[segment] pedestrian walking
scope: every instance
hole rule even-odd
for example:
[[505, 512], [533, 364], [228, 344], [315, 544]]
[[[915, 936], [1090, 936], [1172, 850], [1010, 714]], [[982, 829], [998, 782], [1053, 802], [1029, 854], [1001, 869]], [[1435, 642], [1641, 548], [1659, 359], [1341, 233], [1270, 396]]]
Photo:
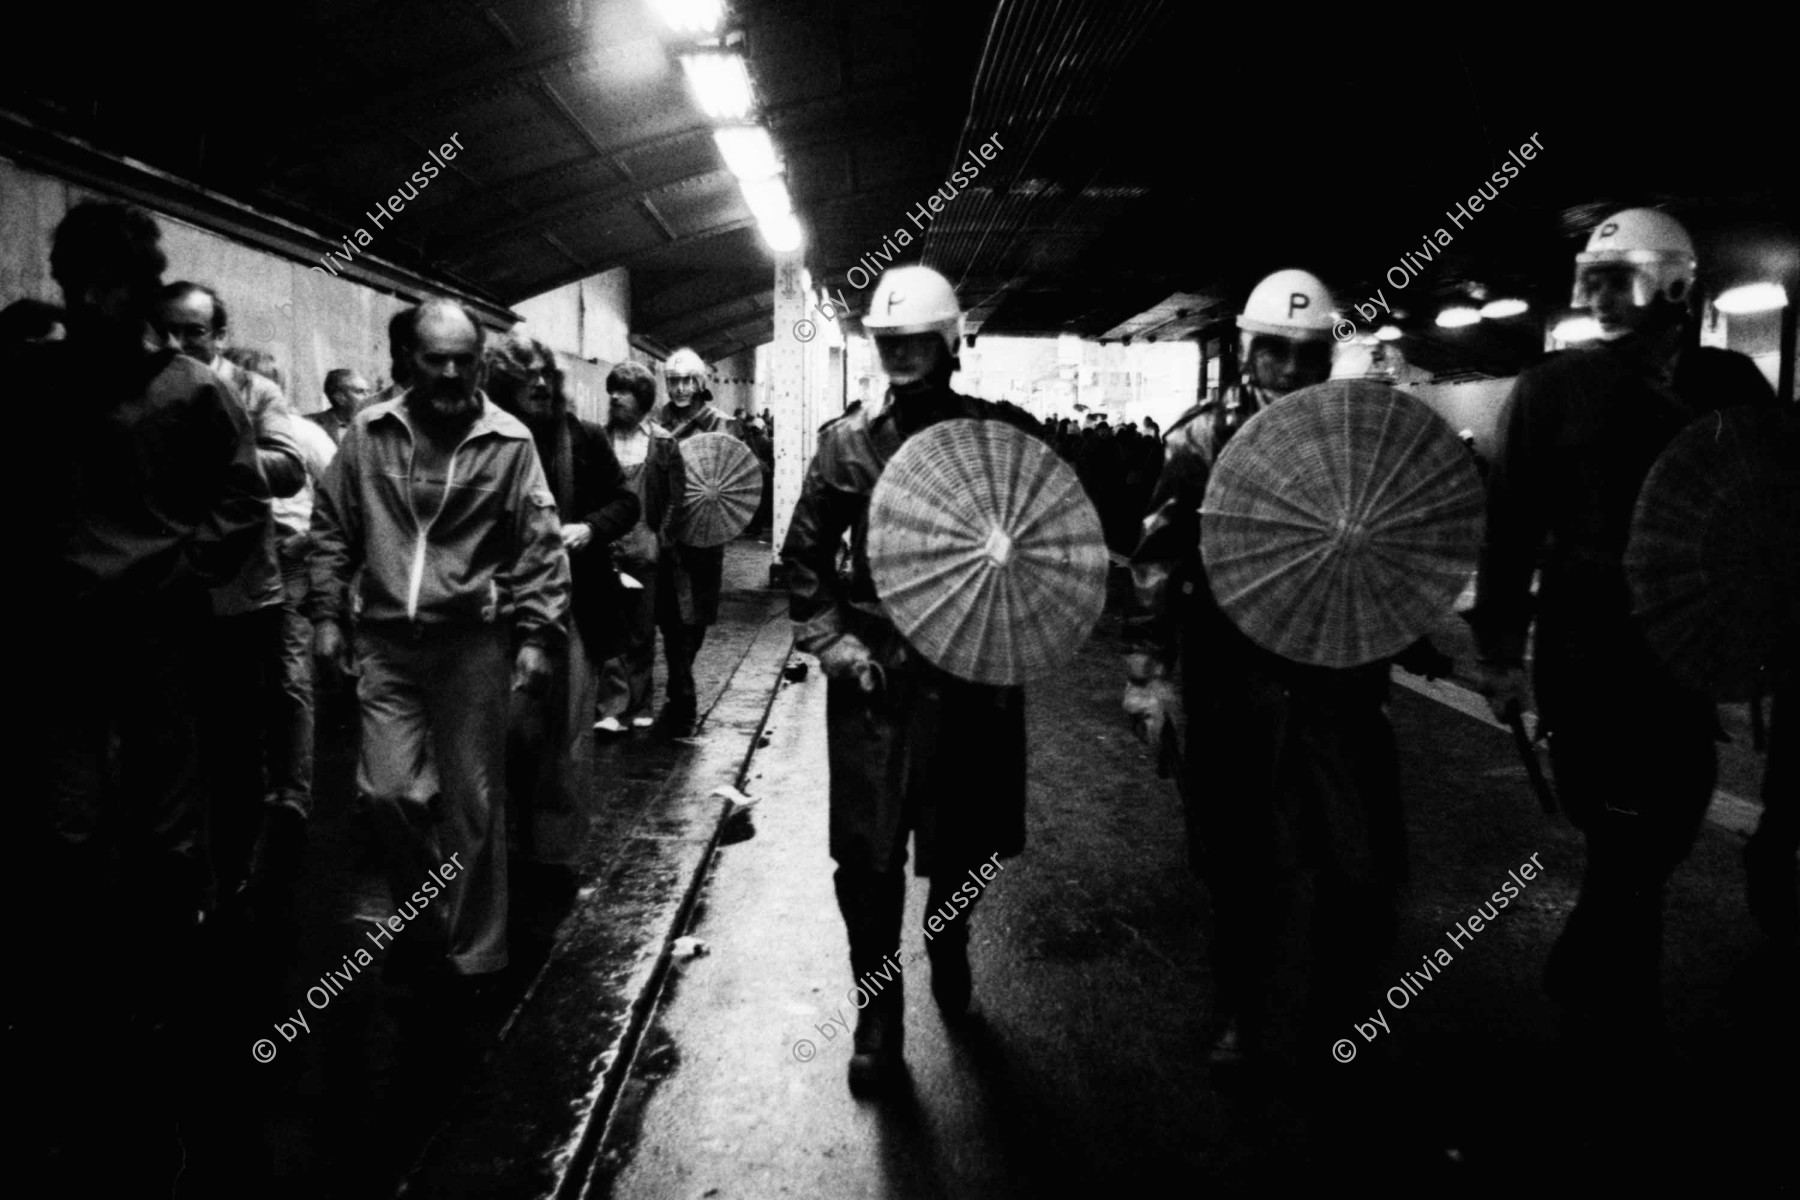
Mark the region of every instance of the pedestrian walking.
[[571, 563], [571, 614], [566, 651], [551, 655], [551, 675], [542, 691], [514, 690], [508, 749], [508, 785], [521, 858], [546, 874], [554, 892], [573, 894], [573, 867], [587, 830], [590, 789], [579, 787], [572, 776], [575, 739], [585, 735], [596, 703], [597, 663], [605, 660], [614, 641], [617, 578], [611, 563], [611, 545], [637, 523], [640, 500], [625, 480], [604, 432], [569, 412], [562, 375], [548, 346], [515, 331], [487, 348], [487, 386], [493, 404], [521, 420], [530, 431], [558, 511], [562, 541]]
[[609, 373], [606, 383], [608, 394], [607, 435], [626, 482], [640, 501], [637, 522], [612, 547], [612, 560], [620, 582], [614, 596], [618, 634], [614, 650], [602, 669], [598, 691], [596, 732], [611, 735], [651, 727], [659, 592], [664, 583], [659, 569], [665, 544], [671, 541], [685, 493], [685, 471], [677, 439], [648, 418], [657, 392], [653, 373], [640, 363], [622, 362]]
[[[476, 319], [456, 302], [430, 301], [411, 310], [404, 332], [411, 384], [400, 396], [358, 413], [319, 492], [314, 517], [312, 614], [318, 655], [341, 673], [357, 672], [362, 737], [356, 788], [368, 798], [384, 847], [389, 881], [404, 928], [392, 950], [457, 999], [471, 998], [472, 983], [507, 966], [506, 741], [511, 691], [542, 692], [566, 643], [570, 575], [557, 508], [527, 427], [489, 402], [476, 383], [485, 335]], [[442, 895], [425, 905], [406, 899], [430, 873], [455, 857], [459, 870]], [[346, 627], [353, 585], [362, 600], [353, 647]]]
[[[659, 563], [657, 594], [657, 622], [662, 634], [668, 671], [667, 698], [658, 722], [665, 737], [691, 736], [698, 713], [693, 667], [709, 627], [718, 620], [725, 546], [700, 547], [681, 544], [677, 525], [674, 538], [663, 541]], [[730, 433], [728, 419], [712, 403], [705, 385], [710, 371], [695, 351], [683, 347], [670, 356], [665, 368], [669, 400], [652, 417], [679, 442], [701, 433]]]

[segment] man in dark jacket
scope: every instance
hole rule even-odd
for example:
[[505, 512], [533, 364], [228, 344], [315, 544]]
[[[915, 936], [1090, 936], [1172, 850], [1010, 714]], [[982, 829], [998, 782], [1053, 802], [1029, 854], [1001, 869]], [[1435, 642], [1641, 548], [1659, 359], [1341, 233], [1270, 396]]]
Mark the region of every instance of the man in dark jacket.
[[[823, 430], [783, 547], [798, 646], [818, 656], [828, 681], [827, 730], [830, 777], [830, 852], [838, 864], [835, 882], [857, 980], [884, 979], [858, 1018], [849, 1084], [859, 1095], [893, 1083], [902, 1065], [903, 987], [884, 960], [898, 949], [905, 890], [906, 837], [916, 834], [915, 874], [931, 877], [928, 906], [952, 914], [929, 942], [934, 997], [947, 1019], [965, 1012], [972, 988], [966, 951], [971, 912], [948, 903], [972, 867], [992, 857], [1013, 857], [1023, 848], [1026, 762], [1023, 690], [964, 682], [932, 666], [894, 629], [875, 591], [867, 557], [868, 503], [882, 469], [909, 437], [940, 421], [961, 418], [1004, 421], [1037, 433], [1036, 423], [1019, 409], [958, 394], [948, 388], [960, 342], [961, 314], [949, 283], [926, 267], [892, 269], [878, 282], [865, 325], [873, 335], [892, 385], [884, 408], [846, 415]], [[842, 579], [836, 563], [844, 532], [852, 538], [853, 575]]]
[[1502, 414], [1475, 605], [1469, 618], [1480, 648], [1481, 684], [1497, 715], [1521, 707], [1527, 698], [1523, 656], [1533, 616], [1531, 581], [1541, 548], [1548, 544], [1536, 604], [1535, 693], [1563, 806], [1587, 838], [1588, 864], [1579, 901], [1550, 957], [1544, 984], [1580, 1030], [1634, 1056], [1660, 1026], [1661, 899], [1668, 877], [1692, 848], [1715, 785], [1716, 710], [1710, 698], [1678, 683], [1645, 644], [1631, 614], [1622, 561], [1638, 490], [1663, 449], [1688, 423], [1717, 408], [1774, 403], [1770, 387], [1744, 355], [1689, 345], [1696, 262], [1691, 240], [1678, 222], [1656, 210], [1631, 208], [1602, 222], [1577, 260], [1576, 303], [1589, 306], [1603, 329], [1604, 344], [1559, 355], [1519, 376]]
[[[29, 538], [26, 577], [42, 585], [35, 607], [46, 625], [33, 638], [54, 649], [54, 668], [32, 676], [44, 689], [27, 708], [27, 737], [48, 766], [41, 817], [49, 846], [20, 853], [19, 860], [42, 873], [46, 889], [32, 899], [88, 931], [80, 959], [118, 972], [111, 988], [129, 988], [136, 1008], [170, 1002], [169, 977], [184, 971], [181, 945], [196, 929], [208, 875], [203, 846], [204, 784], [199, 770], [200, 696], [195, 666], [208, 637], [211, 589], [229, 581], [262, 545], [269, 501], [248, 419], [223, 380], [169, 345], [152, 324], [164, 262], [155, 221], [134, 207], [89, 201], [75, 207], [57, 230], [50, 261], [68, 308], [69, 341], [28, 348], [24, 390], [44, 435], [29, 442], [48, 481], [38, 497], [45, 510]], [[116, 739], [121, 813], [106, 814], [109, 743]], [[106, 945], [115, 930], [122, 946]]]
[[[214, 615], [204, 661], [203, 753], [211, 779], [210, 851], [221, 899], [229, 901], [250, 883], [254, 859], [258, 875], [282, 875], [275, 892], [286, 892], [293, 871], [268, 871], [275, 862], [297, 863], [311, 800], [298, 794], [280, 751], [292, 741], [289, 731], [276, 727], [285, 709], [279, 700], [284, 672], [283, 629], [288, 607], [278, 528], [271, 510], [266, 513], [263, 543], [234, 579], [213, 593]], [[293, 496], [305, 485], [305, 468], [294, 425], [298, 421], [281, 389], [269, 378], [246, 370], [224, 355], [231, 332], [225, 302], [212, 287], [180, 280], [163, 288], [158, 319], [165, 333], [190, 357], [205, 364], [228, 385], [243, 407], [254, 431], [259, 465], [274, 499]]]
[[591, 790], [575, 788], [571, 778], [574, 738], [584, 734], [595, 703], [597, 664], [605, 660], [615, 640], [616, 576], [611, 566], [611, 544], [633, 527], [641, 510], [636, 493], [626, 484], [604, 432], [569, 413], [559, 370], [548, 347], [516, 331], [487, 349], [487, 393], [497, 406], [519, 418], [531, 432], [560, 516], [562, 540], [570, 559], [572, 623], [567, 651], [553, 656], [550, 683], [541, 693], [514, 692], [508, 751], [508, 786], [525, 858], [566, 872], [585, 838], [587, 813], [581, 801]]

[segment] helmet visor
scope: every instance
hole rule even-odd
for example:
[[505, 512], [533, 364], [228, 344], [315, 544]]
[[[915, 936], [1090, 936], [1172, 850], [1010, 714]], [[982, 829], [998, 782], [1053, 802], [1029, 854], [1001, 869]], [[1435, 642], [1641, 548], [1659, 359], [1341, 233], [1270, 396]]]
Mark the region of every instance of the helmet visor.
[[1593, 309], [1611, 293], [1623, 292], [1629, 295], [1632, 307], [1643, 308], [1660, 299], [1675, 303], [1685, 302], [1695, 278], [1691, 261], [1634, 254], [1629, 258], [1619, 257], [1580, 256], [1577, 260], [1571, 303], [1572, 307]]

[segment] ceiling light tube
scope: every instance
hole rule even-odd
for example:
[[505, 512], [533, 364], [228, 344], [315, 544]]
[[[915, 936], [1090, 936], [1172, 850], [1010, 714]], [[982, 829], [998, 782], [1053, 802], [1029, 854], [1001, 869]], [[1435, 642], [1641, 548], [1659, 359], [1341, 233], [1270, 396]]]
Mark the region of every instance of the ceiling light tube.
[[1479, 310], [1479, 316], [1484, 319], [1503, 319], [1519, 315], [1527, 311], [1529, 307], [1527, 301], [1517, 298], [1503, 298], [1488, 302]]
[[654, 5], [663, 21], [673, 30], [684, 35], [703, 35], [715, 32], [723, 20], [724, 12], [722, 0], [654, 0]]
[[784, 184], [778, 177], [760, 180], [740, 181], [740, 188], [747, 206], [760, 224], [769, 225], [778, 219], [792, 214], [792, 206]]
[[1436, 317], [1436, 325], [1445, 328], [1456, 328], [1476, 324], [1482, 319], [1479, 311], [1469, 305], [1458, 305], [1443, 309]]
[[1397, 325], [1385, 324], [1376, 330], [1375, 337], [1382, 341], [1394, 341], [1399, 339], [1403, 336], [1403, 332]]
[[727, 166], [738, 180], [745, 181], [769, 178], [779, 173], [780, 167], [772, 141], [767, 131], [759, 126], [738, 126], [716, 129], [713, 134], [715, 142]]
[[773, 252], [782, 253], [799, 250], [803, 241], [803, 232], [796, 217], [791, 212], [766, 220], [759, 220], [758, 229], [766, 246]]
[[1784, 288], [1778, 283], [1764, 281], [1747, 284], [1731, 288], [1719, 295], [1713, 304], [1718, 311], [1731, 315], [1740, 315], [1777, 310], [1787, 306], [1788, 298]]
[[680, 60], [694, 93], [696, 101], [706, 115], [715, 120], [743, 120], [751, 114], [752, 98], [749, 78], [743, 58], [736, 54], [715, 52], [682, 55]]

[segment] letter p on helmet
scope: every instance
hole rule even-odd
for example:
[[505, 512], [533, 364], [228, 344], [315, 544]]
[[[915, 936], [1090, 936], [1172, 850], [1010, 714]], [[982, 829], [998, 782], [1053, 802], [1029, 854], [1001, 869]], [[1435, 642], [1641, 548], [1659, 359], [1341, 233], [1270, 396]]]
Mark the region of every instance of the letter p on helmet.
[[1288, 314], [1291, 318], [1296, 312], [1310, 307], [1310, 297], [1302, 292], [1290, 292]]

